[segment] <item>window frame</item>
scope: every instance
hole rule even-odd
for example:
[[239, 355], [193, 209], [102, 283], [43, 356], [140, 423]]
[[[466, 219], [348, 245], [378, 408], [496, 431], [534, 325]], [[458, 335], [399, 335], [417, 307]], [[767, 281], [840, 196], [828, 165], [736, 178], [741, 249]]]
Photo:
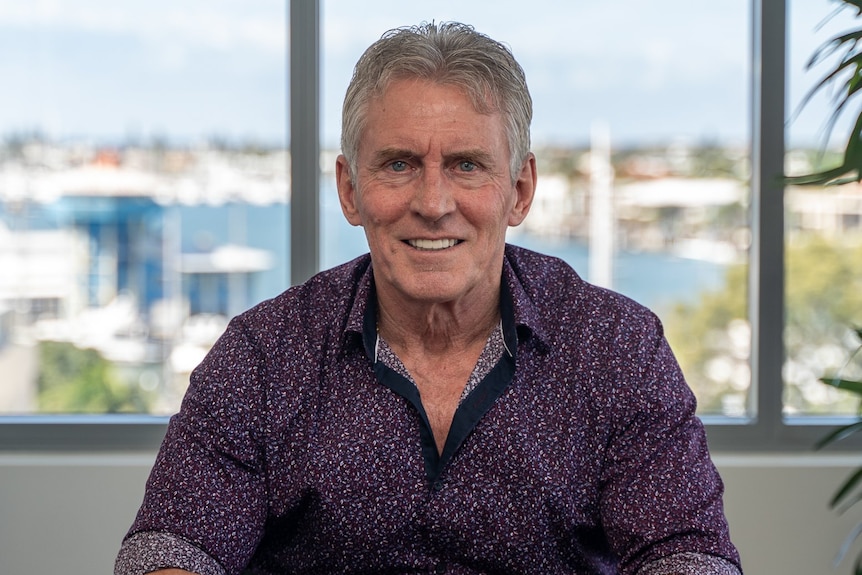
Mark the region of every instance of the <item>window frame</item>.
[[[712, 452], [769, 451], [807, 451], [840, 421], [836, 418], [785, 418], [782, 407], [784, 350], [784, 190], [777, 176], [783, 173], [785, 146], [785, 123], [787, 31], [787, 4], [785, 0], [751, 0], [750, 62], [751, 66], [751, 221], [752, 243], [749, 264], [749, 317], [752, 329], [751, 368], [752, 373], [751, 406], [753, 416], [747, 419], [703, 416]], [[318, 271], [320, 259], [319, 191], [320, 187], [320, 0], [298, 2], [288, 0], [289, 70], [290, 85], [291, 217], [290, 284], [297, 285]], [[168, 417], [140, 415], [94, 415], [72, 416], [0, 416], [0, 451], [152, 451], [158, 448], [166, 428]]]

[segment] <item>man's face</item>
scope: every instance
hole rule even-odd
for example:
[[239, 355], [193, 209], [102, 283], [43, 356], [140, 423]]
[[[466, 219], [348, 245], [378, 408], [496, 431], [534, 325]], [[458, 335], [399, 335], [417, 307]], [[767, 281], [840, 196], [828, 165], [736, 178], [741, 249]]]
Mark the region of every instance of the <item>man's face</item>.
[[495, 296], [499, 287], [506, 228], [520, 224], [529, 210], [536, 181], [535, 159], [531, 154], [513, 183], [509, 172], [509, 149], [501, 114], [478, 114], [468, 97], [458, 88], [422, 80], [400, 80], [393, 82], [383, 94], [369, 103], [366, 124], [358, 150], [356, 182], [351, 181], [345, 158], [340, 156], [336, 166], [339, 195], [345, 216], [352, 225], [363, 225], [370, 248], [378, 294], [409, 305], [448, 302], [468, 303]]

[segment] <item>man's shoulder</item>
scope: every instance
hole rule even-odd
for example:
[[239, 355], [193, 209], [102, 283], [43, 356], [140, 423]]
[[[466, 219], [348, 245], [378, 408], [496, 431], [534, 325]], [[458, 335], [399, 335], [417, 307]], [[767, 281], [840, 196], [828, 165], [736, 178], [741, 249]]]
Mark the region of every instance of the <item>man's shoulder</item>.
[[294, 330], [298, 329], [304, 331], [315, 326], [323, 327], [344, 323], [357, 302], [365, 302], [371, 289], [370, 272], [370, 257], [366, 254], [346, 263], [318, 273], [303, 283], [289, 288], [273, 298], [262, 301], [240, 315], [237, 319], [248, 326], [268, 326], [267, 329]]
[[582, 278], [576, 270], [563, 259], [514, 245], [506, 245], [506, 260], [514, 281], [524, 289], [525, 295], [536, 303], [548, 302], [574, 298], [597, 305], [607, 304], [640, 307], [633, 300], [615, 291], [592, 284]]
[[566, 262], [561, 258], [536, 251], [532, 249], [508, 243], [505, 246], [505, 254], [506, 258], [513, 267], [517, 269], [521, 269], [532, 274], [538, 272], [555, 271], [578, 276], [577, 272]]
[[507, 277], [512, 287], [523, 293], [513, 293], [516, 297], [525, 297], [534, 302], [539, 303], [547, 301], [548, 297], [568, 295], [573, 292], [577, 292], [589, 286], [568, 263], [560, 258], [535, 251], [523, 247], [507, 244], [505, 250], [505, 262], [504, 273]]
[[506, 245], [506, 259], [512, 277], [510, 281], [516, 308], [531, 308], [543, 322], [559, 323], [572, 327], [598, 323], [614, 323], [623, 319], [636, 317], [651, 322], [654, 316], [653, 312], [638, 302], [614, 290], [592, 284], [585, 280], [566, 262], [559, 258], [516, 246]]

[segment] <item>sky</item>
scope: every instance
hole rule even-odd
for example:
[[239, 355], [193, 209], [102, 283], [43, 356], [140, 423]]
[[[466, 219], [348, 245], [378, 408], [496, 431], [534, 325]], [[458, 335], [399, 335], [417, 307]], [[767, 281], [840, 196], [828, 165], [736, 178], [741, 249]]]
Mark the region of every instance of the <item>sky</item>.
[[[619, 0], [610, 4], [596, 0], [460, 1], [323, 0], [322, 139], [325, 146], [337, 146], [341, 102], [353, 65], [363, 49], [388, 29], [425, 20], [460, 20], [508, 44], [525, 70], [534, 101], [533, 143], [584, 144], [595, 121], [608, 125], [612, 141], [626, 143], [696, 142], [745, 143], [748, 134], [750, 15], [748, 0]], [[115, 141], [158, 138], [189, 140], [216, 136], [227, 140], [282, 144], [287, 140], [286, 5], [285, 0], [0, 0], [0, 137], [37, 130], [53, 138], [73, 137]], [[816, 76], [804, 73], [804, 60], [829, 32], [851, 21], [849, 15], [816, 32], [815, 27], [835, 6], [828, 0], [791, 0], [791, 72], [788, 110], [793, 109]], [[815, 102], [790, 127], [791, 137], [813, 139], [825, 118], [823, 105]]]

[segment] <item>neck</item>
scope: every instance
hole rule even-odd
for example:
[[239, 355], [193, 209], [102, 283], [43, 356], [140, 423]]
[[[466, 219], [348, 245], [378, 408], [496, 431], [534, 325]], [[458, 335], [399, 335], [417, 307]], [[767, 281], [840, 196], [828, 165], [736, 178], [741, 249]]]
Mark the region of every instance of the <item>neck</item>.
[[491, 331], [496, 328], [500, 320], [498, 297], [481, 306], [464, 306], [448, 303], [436, 303], [410, 308], [404, 306], [388, 304], [381, 297], [379, 303], [378, 331], [391, 347], [403, 350], [421, 351], [426, 354], [448, 354], [454, 351], [464, 350], [479, 344], [483, 345]]

